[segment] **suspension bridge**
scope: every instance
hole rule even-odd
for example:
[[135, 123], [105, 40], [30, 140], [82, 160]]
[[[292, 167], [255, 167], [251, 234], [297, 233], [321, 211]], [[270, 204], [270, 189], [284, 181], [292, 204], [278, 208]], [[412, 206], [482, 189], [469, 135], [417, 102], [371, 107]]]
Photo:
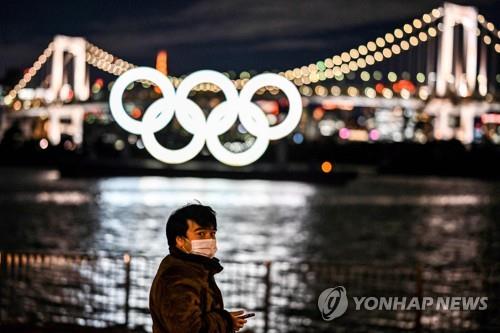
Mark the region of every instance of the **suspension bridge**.
[[[283, 70], [279, 74], [295, 84], [303, 97], [304, 107], [310, 109], [301, 123], [296, 143], [315, 136], [334, 136], [340, 140], [345, 139], [371, 141], [384, 140], [421, 142], [456, 139], [467, 145], [485, 136], [494, 143], [500, 144], [500, 117], [498, 59], [500, 51], [500, 32], [495, 25], [473, 7], [445, 3], [442, 7], [436, 8], [370, 41], [334, 55], [305, 65]], [[62, 134], [70, 138], [74, 146], [82, 145], [84, 138], [83, 124], [88, 114], [110, 114], [107, 101], [98, 98], [97, 92], [105, 88], [102, 79], [97, 79], [93, 85], [88, 71], [92, 67], [111, 75], [118, 76], [137, 66], [91, 43], [84, 38], [58, 35], [44, 50], [15, 86], [3, 97], [0, 127], [0, 141], [13, 124], [23, 119], [45, 119], [40, 141], [44, 146], [61, 144]], [[327, 118], [331, 111], [350, 111], [357, 108], [368, 108], [374, 110], [374, 118], [352, 128], [348, 122]], [[239, 90], [257, 73], [247, 70], [238, 74], [232, 71], [225, 72]], [[267, 100], [278, 99], [281, 95], [277, 87], [265, 87], [256, 92], [264, 105]], [[220, 88], [210, 83], [203, 83], [193, 89], [193, 94], [217, 94]], [[130, 117], [141, 118], [142, 109], [130, 108]], [[169, 76], [176, 88], [185, 76]], [[141, 82], [143, 88], [153, 90], [149, 82]], [[34, 135], [34, 129], [27, 126], [27, 137]], [[418, 125], [422, 121], [429, 124], [430, 130]]]

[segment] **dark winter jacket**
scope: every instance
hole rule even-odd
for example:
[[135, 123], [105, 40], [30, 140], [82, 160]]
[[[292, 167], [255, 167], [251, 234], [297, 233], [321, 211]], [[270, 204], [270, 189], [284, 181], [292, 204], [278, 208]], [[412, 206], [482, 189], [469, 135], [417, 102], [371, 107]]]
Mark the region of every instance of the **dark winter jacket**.
[[224, 308], [222, 295], [214, 280], [214, 274], [219, 273], [223, 268], [219, 263], [219, 259], [184, 253], [176, 248], [170, 248], [170, 254], [162, 260], [151, 287], [149, 300], [150, 310], [153, 321], [153, 333], [195, 333], [199, 332], [216, 333], [233, 332], [231, 315]]

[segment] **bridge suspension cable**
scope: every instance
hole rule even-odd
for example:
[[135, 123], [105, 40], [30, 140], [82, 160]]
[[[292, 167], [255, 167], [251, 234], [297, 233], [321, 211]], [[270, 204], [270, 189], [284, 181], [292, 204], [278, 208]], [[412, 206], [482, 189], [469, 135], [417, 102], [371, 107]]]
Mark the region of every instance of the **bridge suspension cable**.
[[497, 40], [500, 39], [500, 32], [496, 27], [494, 23], [487, 20], [483, 15], [479, 14], [478, 13], [477, 19], [481, 26], [482, 26], [494, 35], [494, 36]]
[[[492, 46], [496, 52], [496, 53], [500, 53], [500, 32], [496, 27], [493, 22], [488, 21], [483, 15], [479, 14], [477, 18], [479, 23], [489, 34], [485, 34], [481, 40], [485, 45]], [[490, 37], [493, 36], [493, 39]]]
[[[310, 64], [280, 72], [279, 74], [294, 82], [297, 85], [307, 84], [311, 82], [316, 82], [332, 78], [338, 73], [342, 73], [346, 74], [354, 68], [361, 68], [383, 60], [389, 52], [397, 55], [401, 50], [406, 50], [418, 44], [416, 36], [411, 36], [413, 31], [422, 30], [428, 25], [441, 18], [444, 10], [440, 7], [434, 9], [420, 17], [414, 19], [405, 24], [400, 28], [395, 29], [393, 33], [387, 33], [384, 35], [350, 50]], [[118, 58], [88, 42], [87, 55], [87, 62], [91, 65], [114, 75], [120, 75], [126, 70], [133, 68], [137, 66]], [[249, 71], [242, 71], [239, 76], [249, 76], [233, 80], [237, 88], [241, 88], [250, 78]], [[422, 32], [418, 35], [420, 39], [425, 39], [424, 34], [434, 37], [438, 34], [434, 28], [430, 28], [428, 32]], [[176, 87], [182, 81], [183, 77], [170, 76]], [[400, 45], [396, 44], [397, 40], [401, 40]], [[405, 35], [410, 35], [408, 39], [404, 39]], [[389, 48], [392, 43], [393, 47]]]
[[[414, 36], [404, 39], [405, 35], [409, 35], [415, 30], [419, 30], [442, 17], [443, 8], [437, 8], [425, 14], [420, 18], [416, 18], [405, 24], [400, 28], [395, 29], [393, 33], [388, 33], [364, 44], [362, 44], [349, 50], [309, 65], [288, 70], [281, 74], [299, 86], [305, 84], [314, 83], [328, 79], [341, 74], [347, 74], [352, 71], [374, 64], [392, 56], [393, 53], [398, 54], [403, 50], [407, 50], [412, 46], [418, 45], [418, 39]], [[430, 29], [428, 34], [433, 35], [437, 33], [434, 29]], [[398, 40], [402, 41], [397, 45]]]
[[137, 66], [119, 58], [113, 55], [91, 43], [87, 41], [86, 54], [86, 62], [90, 65], [111, 74], [119, 76], [128, 70], [137, 67]]
[[52, 54], [54, 45], [52, 41], [32, 65], [31, 67], [26, 70], [24, 75], [22, 79], [13, 87], [5, 97], [4, 101], [6, 105], [10, 105], [16, 97], [21, 89], [25, 88], [26, 86], [38, 72], [44, 64], [45, 64]]

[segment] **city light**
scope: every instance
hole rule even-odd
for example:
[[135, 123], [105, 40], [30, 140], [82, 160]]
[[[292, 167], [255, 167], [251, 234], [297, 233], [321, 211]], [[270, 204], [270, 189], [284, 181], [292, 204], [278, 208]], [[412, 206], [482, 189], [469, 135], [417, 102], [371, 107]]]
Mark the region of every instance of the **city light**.
[[295, 133], [293, 136], [293, 140], [295, 144], [302, 144], [304, 140], [304, 135], [303, 137], [302, 133]]
[[370, 140], [375, 141], [377, 141], [380, 137], [380, 135], [378, 131], [379, 130], [373, 129], [369, 132], [369, 136]]
[[48, 140], [44, 138], [40, 140], [39, 143], [40, 148], [44, 150], [48, 148], [49, 144]]
[[332, 163], [328, 161], [324, 161], [321, 165], [321, 168], [322, 172], [326, 173], [330, 173], [333, 169], [333, 167]]
[[342, 139], [347, 140], [349, 138], [350, 134], [350, 130], [346, 128], [341, 128], [339, 132], [339, 137]]

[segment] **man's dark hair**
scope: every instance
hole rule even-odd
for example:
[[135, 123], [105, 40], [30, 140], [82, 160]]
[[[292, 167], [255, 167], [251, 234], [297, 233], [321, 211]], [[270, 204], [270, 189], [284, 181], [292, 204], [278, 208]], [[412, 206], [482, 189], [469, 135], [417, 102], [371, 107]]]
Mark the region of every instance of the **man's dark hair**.
[[216, 213], [211, 207], [200, 204], [189, 204], [176, 210], [169, 217], [166, 226], [166, 234], [169, 247], [176, 247], [176, 236], [185, 236], [188, 229], [188, 225], [187, 221], [188, 219], [192, 220], [202, 227], [207, 228], [214, 227], [212, 228], [217, 229]]

